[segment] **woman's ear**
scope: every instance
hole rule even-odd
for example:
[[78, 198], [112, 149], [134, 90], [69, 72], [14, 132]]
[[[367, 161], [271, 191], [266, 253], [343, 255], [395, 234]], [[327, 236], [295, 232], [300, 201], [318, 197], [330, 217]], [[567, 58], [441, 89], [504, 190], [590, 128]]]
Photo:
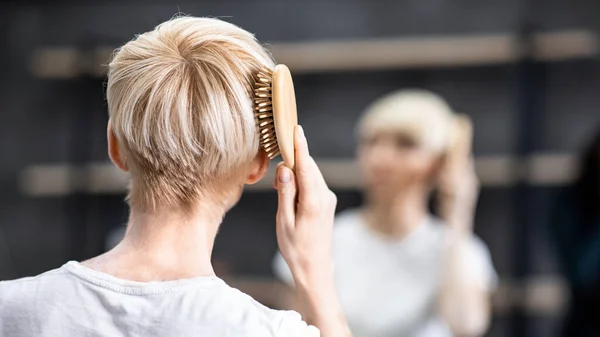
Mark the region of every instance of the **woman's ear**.
[[256, 183], [262, 179], [266, 173], [268, 169], [270, 160], [265, 152], [261, 148], [258, 152], [251, 165], [250, 170], [246, 178], [245, 184], [251, 185]]
[[112, 127], [111, 120], [109, 119], [107, 127], [107, 131], [108, 153], [109, 157], [115, 166], [124, 172], [128, 172], [129, 168], [127, 164], [123, 159], [120, 152], [119, 146], [118, 139], [115, 134]]

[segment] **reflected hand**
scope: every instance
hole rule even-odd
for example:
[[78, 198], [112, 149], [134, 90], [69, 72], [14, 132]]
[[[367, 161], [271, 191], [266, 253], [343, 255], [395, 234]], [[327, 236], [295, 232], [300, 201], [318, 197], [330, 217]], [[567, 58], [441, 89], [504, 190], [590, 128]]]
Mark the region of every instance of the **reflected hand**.
[[441, 216], [450, 224], [464, 230], [470, 230], [480, 187], [478, 179], [476, 175], [474, 161], [471, 153], [472, 133], [472, 127], [470, 121], [465, 117], [459, 116], [456, 122], [456, 131], [454, 139], [443, 164], [439, 177], [438, 193]]

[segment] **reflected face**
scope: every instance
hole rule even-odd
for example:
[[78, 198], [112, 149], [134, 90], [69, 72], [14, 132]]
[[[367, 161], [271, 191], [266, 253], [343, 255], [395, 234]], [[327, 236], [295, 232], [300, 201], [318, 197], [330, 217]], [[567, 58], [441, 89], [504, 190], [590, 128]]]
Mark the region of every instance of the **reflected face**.
[[415, 184], [429, 184], [439, 156], [434, 152], [421, 148], [413, 138], [401, 134], [381, 133], [370, 137], [366, 137], [360, 140], [358, 150], [358, 160], [363, 179], [364, 185], [368, 193], [384, 196], [391, 196], [401, 190]]

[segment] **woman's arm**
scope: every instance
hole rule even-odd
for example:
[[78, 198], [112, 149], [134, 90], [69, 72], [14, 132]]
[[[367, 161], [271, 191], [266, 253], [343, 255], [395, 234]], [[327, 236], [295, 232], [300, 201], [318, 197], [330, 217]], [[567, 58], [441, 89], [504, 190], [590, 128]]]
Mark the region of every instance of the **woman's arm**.
[[320, 280], [300, 282], [297, 286], [297, 297], [296, 298], [299, 311], [308, 323], [317, 327], [321, 330], [322, 336], [329, 337], [352, 337], [346, 320], [341, 310], [336, 292], [333, 286], [333, 281], [332, 277], [326, 277]]
[[440, 209], [440, 214], [450, 228], [447, 237], [447, 251], [445, 258], [441, 291], [439, 297], [439, 312], [456, 336], [479, 336], [485, 333], [489, 325], [491, 313], [491, 296], [484, 269], [486, 263], [473, 263], [482, 260], [481, 253], [474, 248], [473, 241], [472, 228], [479, 187], [475, 173], [473, 161], [467, 153], [460, 157], [455, 157], [449, 162], [443, 175], [439, 201]]
[[481, 336], [487, 329], [490, 321], [491, 311], [491, 296], [487, 282], [485, 272], [482, 268], [485, 263], [474, 263], [482, 258], [480, 252], [473, 248], [472, 229], [475, 211], [479, 190], [479, 184], [475, 171], [474, 162], [471, 154], [472, 132], [472, 125], [466, 117], [461, 117], [456, 120], [456, 136], [443, 164], [438, 188], [439, 196], [440, 215], [445, 220], [449, 227], [444, 265], [442, 285], [438, 300], [440, 313], [456, 336]]
[[468, 255], [477, 253], [470, 248], [472, 239], [470, 233], [455, 231], [449, 236], [450, 243], [442, 281], [442, 287], [439, 296], [439, 312], [456, 336], [479, 336], [484, 334], [489, 325], [491, 313], [491, 296], [488, 286], [482, 276], [480, 268], [468, 262], [474, 260]]

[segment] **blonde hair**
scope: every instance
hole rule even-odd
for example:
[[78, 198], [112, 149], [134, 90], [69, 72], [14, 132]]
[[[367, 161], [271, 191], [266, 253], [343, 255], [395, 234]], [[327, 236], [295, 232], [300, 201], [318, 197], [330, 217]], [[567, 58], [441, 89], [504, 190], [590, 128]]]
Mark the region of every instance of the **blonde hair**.
[[253, 111], [252, 90], [257, 72], [264, 67], [272, 68], [274, 63], [270, 55], [250, 33], [232, 24], [212, 18], [179, 17], [158, 25], [154, 30], [140, 35], [117, 50], [109, 66], [107, 92], [108, 107], [113, 130], [119, 142], [122, 160], [130, 167], [131, 183], [128, 199], [131, 206], [152, 210], [159, 206], [190, 208], [206, 192], [226, 183], [241, 183], [240, 172], [250, 164], [257, 154], [259, 146]]
[[455, 114], [446, 101], [436, 94], [424, 90], [412, 89], [397, 91], [383, 96], [368, 106], [359, 121], [357, 130], [359, 138], [368, 138], [381, 133], [390, 133], [406, 135], [415, 141], [421, 147], [439, 153], [444, 152], [450, 146]]

